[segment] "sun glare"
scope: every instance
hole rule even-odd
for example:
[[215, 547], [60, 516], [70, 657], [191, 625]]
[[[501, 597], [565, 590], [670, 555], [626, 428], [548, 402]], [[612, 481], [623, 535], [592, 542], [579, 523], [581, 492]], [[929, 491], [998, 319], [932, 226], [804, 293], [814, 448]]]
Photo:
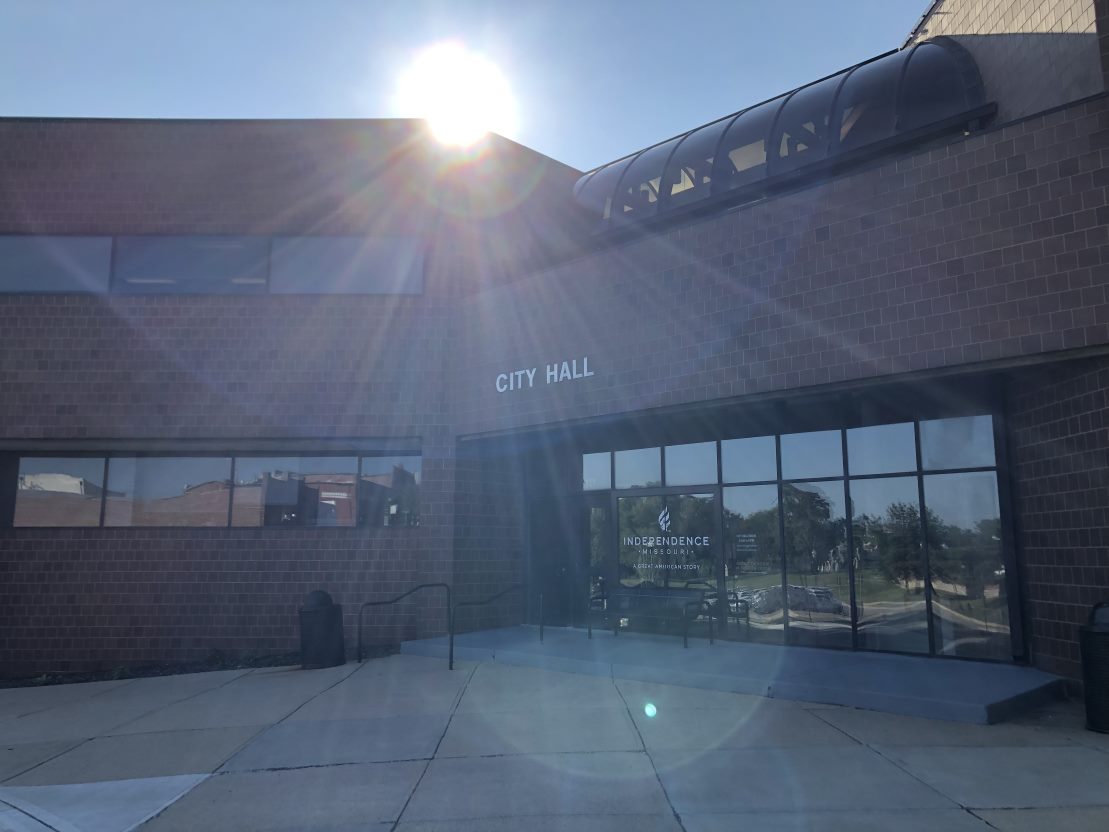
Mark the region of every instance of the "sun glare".
[[451, 41], [436, 44], [425, 49], [417, 55], [400, 77], [397, 90], [397, 108], [402, 114], [426, 119], [434, 136], [442, 143], [455, 146], [471, 145], [490, 131], [511, 137], [516, 131], [516, 105], [510, 86], [498, 67], [486, 57], [468, 49], [461, 43]]

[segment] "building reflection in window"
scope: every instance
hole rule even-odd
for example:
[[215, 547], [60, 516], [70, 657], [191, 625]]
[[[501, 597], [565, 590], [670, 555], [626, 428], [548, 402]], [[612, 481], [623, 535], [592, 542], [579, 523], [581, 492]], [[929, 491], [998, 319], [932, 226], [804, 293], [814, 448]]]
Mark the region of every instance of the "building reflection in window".
[[358, 526], [417, 526], [419, 522], [419, 498], [421, 471], [421, 457], [413, 455], [399, 456], [363, 457], [361, 461], [361, 476], [358, 500]]
[[232, 526], [349, 526], [354, 524], [354, 494], [357, 463], [355, 457], [237, 457], [235, 461], [235, 485], [233, 495]]
[[231, 458], [175, 457], [114, 457], [109, 460], [108, 481], [104, 521], [106, 526], [227, 526], [231, 470]]
[[14, 518], [15, 527], [84, 526], [99, 526], [104, 480], [104, 458], [24, 457], [20, 459]]
[[925, 504], [927, 508], [929, 568], [932, 591], [933, 623], [937, 654], [1003, 660], [1011, 659], [1010, 630], [1001, 537], [1001, 528], [996, 473], [980, 472], [928, 475], [924, 477]]

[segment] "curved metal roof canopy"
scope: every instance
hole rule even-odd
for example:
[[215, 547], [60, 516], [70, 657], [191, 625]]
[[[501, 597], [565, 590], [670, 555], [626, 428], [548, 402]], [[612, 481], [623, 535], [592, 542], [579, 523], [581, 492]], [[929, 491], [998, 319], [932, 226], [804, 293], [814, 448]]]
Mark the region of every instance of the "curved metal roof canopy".
[[909, 141], [992, 114], [993, 106], [986, 103], [980, 75], [972, 56], [952, 39], [941, 37], [883, 56], [716, 121], [596, 169], [582, 177], [573, 190], [577, 202], [599, 220], [602, 228], [621, 226], [702, 203], [712, 197], [758, 192], [814, 169], [874, 153], [891, 144]]

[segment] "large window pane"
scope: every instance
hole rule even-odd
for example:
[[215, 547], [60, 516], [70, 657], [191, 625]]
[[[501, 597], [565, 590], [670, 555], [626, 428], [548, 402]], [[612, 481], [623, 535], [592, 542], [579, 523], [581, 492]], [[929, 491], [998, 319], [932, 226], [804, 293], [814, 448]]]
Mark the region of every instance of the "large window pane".
[[713, 174], [713, 193], [749, 184], [766, 176], [767, 140], [774, 120], [785, 99], [779, 98], [743, 112], [731, 123], [723, 137], [719, 152], [714, 161]]
[[423, 287], [423, 257], [421, 245], [416, 238], [393, 237], [321, 236], [317, 237], [278, 237], [273, 239], [270, 292], [279, 294], [420, 294]]
[[124, 236], [116, 238], [113, 290], [117, 292], [169, 294], [195, 293], [234, 294], [266, 292], [269, 242], [267, 237], [209, 236]]
[[924, 585], [924, 566], [917, 477], [913, 476], [860, 480], [852, 480], [850, 486], [853, 521], [854, 569], [858, 626], [858, 647], [868, 649], [928, 653], [927, 615]]
[[24, 457], [20, 459], [14, 518], [14, 525], [18, 527], [49, 526], [99, 526], [101, 499], [103, 491], [104, 458], [90, 458]]
[[352, 457], [306, 457], [276, 458], [236, 457], [235, 462], [235, 485], [233, 499], [232, 522], [233, 526], [325, 526], [352, 525], [354, 521], [354, 491], [356, 472], [356, 459]]
[[145, 458], [113, 458], [109, 460], [108, 489], [105, 508], [105, 526], [227, 526], [228, 516], [231, 468], [231, 458]]
[[[751, 638], [781, 643], [784, 617], [782, 588], [781, 555], [779, 541], [778, 493], [776, 484], [732, 487], [723, 489], [725, 536], [723, 543], [726, 592], [730, 615], [736, 624], [749, 622]], [[747, 636], [746, 626], [737, 631], [740, 635]]]
[[615, 467], [616, 489], [636, 487], [656, 487], [662, 484], [660, 449], [658, 447], [615, 452]]
[[421, 457], [412, 455], [381, 457], [363, 457], [361, 461], [361, 478], [358, 497], [358, 525], [363, 526], [415, 526], [419, 524], [419, 496], [421, 472]]
[[607, 452], [583, 454], [582, 458], [583, 472], [583, 490], [603, 490], [612, 488], [611, 459], [611, 454]]
[[914, 430], [912, 422], [856, 428], [847, 430], [848, 456], [848, 465], [851, 475], [881, 474], [885, 473], [914, 472], [917, 468]]
[[725, 440], [721, 442], [721, 462], [723, 482], [750, 482], [769, 481], [777, 479], [777, 469], [775, 439], [773, 435]]
[[716, 527], [715, 501], [712, 495], [673, 495], [665, 497], [623, 497], [619, 499], [619, 580], [624, 586], [648, 589], [661, 587], [701, 589], [715, 596], [717, 588], [715, 575]]
[[617, 202], [613, 215], [617, 219], [635, 215], [640, 218], [654, 214], [657, 207], [662, 171], [676, 144], [680, 141], [680, 137], [646, 150], [639, 154], [628, 168], [621, 181], [617, 195]]
[[939, 43], [924, 43], [917, 46], [912, 52], [901, 82], [901, 119], [897, 127], [902, 132], [937, 122], [966, 110], [981, 103], [973, 93], [954, 53]]
[[685, 445], [667, 446], [664, 450], [665, 454], [666, 486], [678, 486], [708, 484], [714, 484], [718, 481], [717, 471], [716, 442], [706, 442]]
[[992, 417], [983, 415], [924, 421], [920, 422], [922, 463], [925, 470], [983, 467], [992, 467], [995, 463]]
[[843, 462], [840, 430], [781, 435], [782, 479], [815, 478], [837, 476], [843, 476]]
[[992, 472], [969, 473], [933, 475], [924, 477], [925, 503], [927, 507], [929, 555], [934, 626], [937, 652], [946, 655], [1011, 661], [1012, 655], [1001, 536], [996, 474]]
[[889, 137], [895, 132], [897, 111], [897, 91], [903, 64], [910, 50], [903, 50], [854, 69], [848, 76], [837, 96], [835, 112], [832, 119], [833, 145], [841, 151], [852, 150]]
[[593, 174], [582, 186], [575, 196], [579, 204], [599, 218], [607, 219], [612, 215], [614, 193], [621, 175], [635, 157], [628, 157], [612, 163]]
[[723, 119], [688, 134], [681, 142], [671, 157], [662, 181], [662, 207], [683, 205], [708, 197], [710, 189], [714, 156], [722, 134], [732, 120]]
[[850, 591], [843, 480], [823, 483], [787, 483], [783, 485], [783, 505], [785, 528], [785, 551], [787, 571], [787, 597], [791, 641], [824, 646], [851, 647]]
[[0, 235], [0, 292], [45, 292], [104, 293], [108, 291], [111, 255], [111, 237], [13, 235]]

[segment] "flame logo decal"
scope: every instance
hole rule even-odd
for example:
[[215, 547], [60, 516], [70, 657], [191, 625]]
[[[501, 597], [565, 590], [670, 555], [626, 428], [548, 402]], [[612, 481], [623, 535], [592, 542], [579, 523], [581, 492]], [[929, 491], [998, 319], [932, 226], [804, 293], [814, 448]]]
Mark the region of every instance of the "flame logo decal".
[[670, 530], [671, 522], [667, 506], [665, 507], [659, 515], [658, 520], [660, 530], [665, 532]]

